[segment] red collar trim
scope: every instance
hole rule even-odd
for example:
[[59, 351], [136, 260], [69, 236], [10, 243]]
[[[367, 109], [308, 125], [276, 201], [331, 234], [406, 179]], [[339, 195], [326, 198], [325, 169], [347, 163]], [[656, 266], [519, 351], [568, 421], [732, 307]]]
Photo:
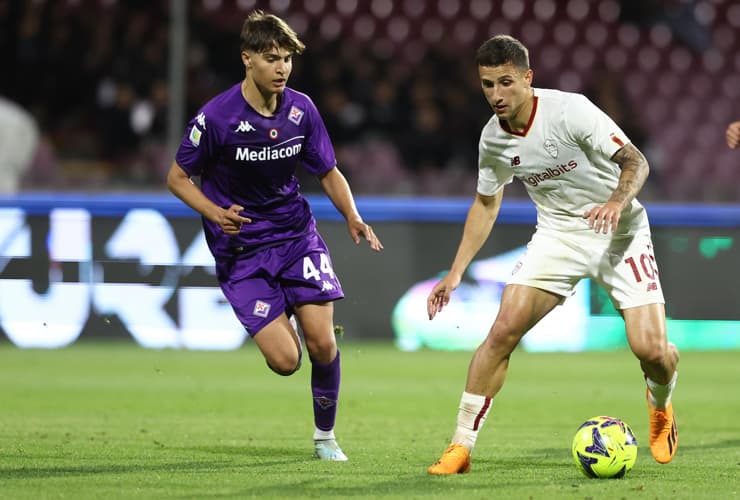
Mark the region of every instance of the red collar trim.
[[530, 129], [534, 120], [538, 106], [538, 96], [534, 95], [533, 98], [533, 107], [527, 124], [524, 130], [521, 132], [512, 131], [509, 127], [507, 121], [500, 120], [500, 124], [503, 130], [513, 135], [525, 137]]

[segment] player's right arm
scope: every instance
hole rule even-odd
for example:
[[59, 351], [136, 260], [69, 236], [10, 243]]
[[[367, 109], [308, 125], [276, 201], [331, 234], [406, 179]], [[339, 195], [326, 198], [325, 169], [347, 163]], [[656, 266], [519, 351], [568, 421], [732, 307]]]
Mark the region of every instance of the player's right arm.
[[207, 198], [203, 193], [192, 181], [189, 174], [174, 160], [167, 175], [167, 187], [172, 193], [193, 209], [209, 220], [219, 225], [226, 234], [233, 235], [239, 234], [242, 224], [252, 222], [249, 218], [241, 216], [240, 212], [245, 209], [239, 205], [233, 204], [227, 209], [220, 207]]
[[448, 304], [452, 293], [459, 285], [466, 269], [489, 236], [499, 212], [503, 196], [503, 187], [497, 193], [491, 196], [487, 196], [477, 193], [473, 202], [468, 211], [460, 244], [450, 270], [445, 277], [436, 284], [430, 293], [427, 300], [427, 309], [430, 320]]
[[612, 156], [611, 160], [618, 164], [621, 170], [617, 186], [608, 200], [602, 205], [598, 205], [584, 212], [583, 217], [589, 220], [589, 226], [596, 232], [605, 234], [616, 231], [622, 211], [631, 203], [643, 186], [649, 174], [649, 165], [643, 154], [631, 143], [627, 143]]

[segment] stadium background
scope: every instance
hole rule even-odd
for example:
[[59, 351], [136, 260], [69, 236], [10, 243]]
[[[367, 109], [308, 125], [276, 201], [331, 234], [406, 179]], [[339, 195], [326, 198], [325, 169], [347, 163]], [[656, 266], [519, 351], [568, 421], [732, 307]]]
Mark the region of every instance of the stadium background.
[[[698, 348], [740, 347], [737, 280], [740, 215], [740, 154], [724, 145], [724, 129], [740, 115], [740, 4], [730, 1], [636, 2], [596, 1], [372, 0], [125, 2], [112, 0], [0, 1], [0, 49], [6, 56], [0, 81], [0, 95], [20, 104], [34, 115], [42, 135], [33, 161], [21, 179], [21, 191], [0, 198], [0, 329], [17, 346], [62, 346], [82, 336], [131, 337], [150, 347], [232, 348], [244, 339], [227, 320], [230, 312], [219, 299], [201, 246], [198, 220], [164, 190], [164, 176], [187, 119], [208, 99], [242, 77], [237, 38], [243, 17], [256, 7], [285, 17], [309, 47], [297, 60], [290, 85], [313, 96], [334, 139], [339, 164], [351, 181], [361, 209], [378, 229], [387, 251], [377, 257], [351, 245], [331, 208], [316, 195], [316, 212], [349, 297], [338, 306], [337, 319], [351, 338], [391, 339], [393, 307], [414, 283], [434, 277], [448, 265], [460, 233], [466, 205], [474, 190], [477, 136], [490, 113], [479, 91], [473, 57], [475, 48], [492, 33], [511, 33], [529, 46], [536, 86], [583, 92], [608, 112], [647, 155], [653, 171], [640, 199], [650, 206], [669, 317], [691, 321], [680, 333], [688, 346]], [[520, 183], [508, 187], [500, 228], [481, 254], [486, 257], [526, 244], [534, 220]], [[222, 318], [225, 334], [214, 345], [202, 340]], [[302, 177], [306, 192], [317, 193], [315, 180]]]

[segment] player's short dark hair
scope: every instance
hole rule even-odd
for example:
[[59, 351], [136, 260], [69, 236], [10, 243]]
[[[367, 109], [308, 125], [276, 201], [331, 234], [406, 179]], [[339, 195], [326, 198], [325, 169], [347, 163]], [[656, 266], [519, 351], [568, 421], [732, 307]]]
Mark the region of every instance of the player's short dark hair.
[[476, 62], [478, 66], [487, 66], [492, 67], [511, 63], [517, 68], [524, 70], [529, 70], [529, 57], [528, 50], [520, 41], [509, 35], [496, 35], [482, 44], [477, 51], [476, 56]]
[[286, 49], [295, 54], [300, 54], [305, 50], [305, 46], [299, 39], [296, 33], [283, 19], [271, 14], [266, 14], [260, 10], [255, 10], [246, 18], [243, 24], [240, 37], [241, 41], [241, 51], [249, 50], [260, 53], [270, 49], [276, 46], [283, 49]]

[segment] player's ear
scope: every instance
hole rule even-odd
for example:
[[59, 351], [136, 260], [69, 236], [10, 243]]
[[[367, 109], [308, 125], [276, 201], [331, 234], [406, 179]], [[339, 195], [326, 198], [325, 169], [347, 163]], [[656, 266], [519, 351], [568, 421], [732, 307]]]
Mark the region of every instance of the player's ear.
[[528, 84], [531, 85], [533, 80], [533, 71], [530, 67], [525, 73], [524, 77]]
[[241, 58], [244, 65], [246, 69], [251, 69], [252, 64], [250, 56], [247, 51], [242, 51], [241, 54]]

